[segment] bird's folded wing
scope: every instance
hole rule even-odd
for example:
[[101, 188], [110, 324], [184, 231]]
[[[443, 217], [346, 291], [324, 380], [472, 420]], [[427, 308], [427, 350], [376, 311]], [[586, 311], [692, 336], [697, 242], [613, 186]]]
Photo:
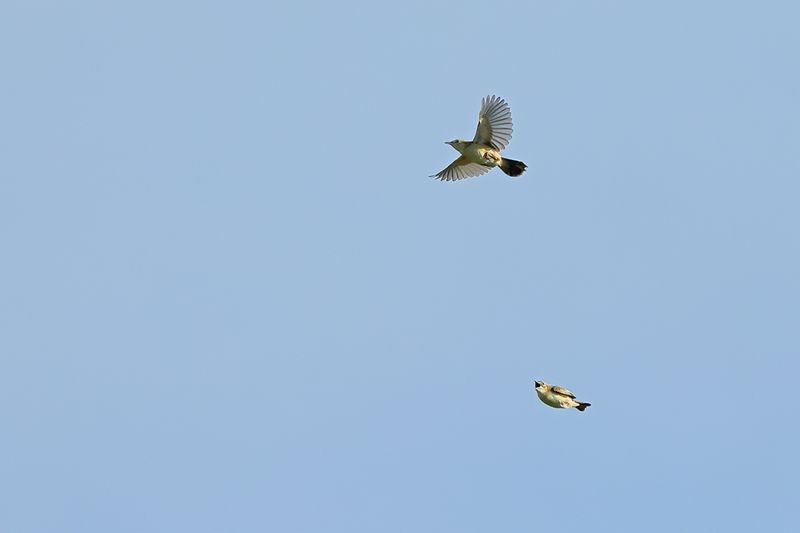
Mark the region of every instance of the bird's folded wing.
[[553, 386], [552, 389], [553, 392], [560, 395], [572, 398], [574, 399], [575, 395], [570, 391], [561, 387], [555, 386]]
[[453, 181], [481, 175], [489, 171], [492, 168], [475, 163], [468, 162], [464, 156], [461, 156], [447, 167], [438, 173], [432, 176], [444, 181]]
[[480, 144], [489, 145], [498, 150], [502, 150], [507, 147], [511, 139], [513, 127], [510, 109], [507, 103], [502, 99], [495, 96], [488, 96], [483, 98], [476, 133], [473, 142]]

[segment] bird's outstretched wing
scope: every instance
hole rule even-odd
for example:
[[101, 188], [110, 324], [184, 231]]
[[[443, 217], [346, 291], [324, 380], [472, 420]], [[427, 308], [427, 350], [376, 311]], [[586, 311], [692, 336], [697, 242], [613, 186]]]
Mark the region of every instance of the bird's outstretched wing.
[[510, 109], [505, 100], [495, 96], [488, 96], [483, 98], [476, 132], [473, 142], [480, 144], [489, 145], [498, 150], [502, 150], [507, 147], [511, 139], [513, 127]]
[[481, 175], [489, 171], [492, 168], [476, 163], [469, 163], [464, 156], [461, 156], [448, 166], [438, 173], [432, 176], [443, 181], [453, 181]]
[[575, 395], [570, 391], [561, 387], [555, 386], [553, 386], [551, 390], [555, 393], [564, 396], [575, 399]]

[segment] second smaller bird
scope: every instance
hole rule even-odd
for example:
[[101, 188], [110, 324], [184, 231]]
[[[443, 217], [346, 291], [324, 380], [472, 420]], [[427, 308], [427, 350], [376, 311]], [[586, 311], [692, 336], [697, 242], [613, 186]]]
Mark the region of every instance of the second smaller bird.
[[556, 408], [576, 408], [580, 411], [583, 411], [592, 404], [578, 401], [572, 392], [564, 388], [546, 383], [542, 381], [534, 381], [535, 389], [540, 400], [547, 405]]

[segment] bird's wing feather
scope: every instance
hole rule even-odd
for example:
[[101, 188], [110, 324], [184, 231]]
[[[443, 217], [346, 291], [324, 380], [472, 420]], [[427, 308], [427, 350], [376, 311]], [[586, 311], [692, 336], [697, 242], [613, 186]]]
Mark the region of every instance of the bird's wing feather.
[[552, 389], [553, 392], [560, 395], [572, 398], [574, 399], [575, 395], [570, 391], [561, 387], [557, 386], [553, 386]]
[[502, 99], [495, 96], [488, 96], [483, 98], [476, 132], [473, 142], [480, 144], [489, 145], [498, 150], [502, 150], [507, 147], [511, 139], [513, 127], [510, 109], [507, 103]]
[[468, 162], [464, 156], [461, 156], [444, 169], [431, 177], [435, 177], [443, 181], [453, 181], [481, 175], [489, 171], [492, 167], [487, 167], [483, 165]]

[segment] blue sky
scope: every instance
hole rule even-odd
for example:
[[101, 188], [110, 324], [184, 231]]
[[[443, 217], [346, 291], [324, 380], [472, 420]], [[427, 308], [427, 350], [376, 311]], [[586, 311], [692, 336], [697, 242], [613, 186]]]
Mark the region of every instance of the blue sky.
[[[794, 383], [798, 373], [800, 140], [799, 8], [795, 2], [565, 1], [551, 2], [266, 3], [262, 2], [5, 2], [0, 9], [0, 154], [4, 174], [0, 182], [0, 421], [0, 532], [259, 532], [713, 531], [793, 530], [799, 520], [796, 501], [800, 437]], [[510, 102], [516, 130], [506, 154], [530, 165], [523, 178], [511, 180], [499, 171], [448, 184], [428, 179], [455, 157], [444, 141], [473, 135], [481, 96], [498, 94]], [[549, 409], [535, 398], [533, 379], [562, 384], [593, 404], [585, 413]]]

